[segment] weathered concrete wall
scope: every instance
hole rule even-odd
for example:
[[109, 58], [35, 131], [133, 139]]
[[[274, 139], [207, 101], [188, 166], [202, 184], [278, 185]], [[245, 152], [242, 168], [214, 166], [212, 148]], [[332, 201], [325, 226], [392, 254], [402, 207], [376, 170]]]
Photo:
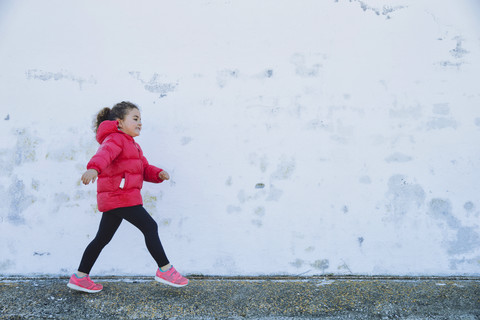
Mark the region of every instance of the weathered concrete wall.
[[[382, 1], [204, 1], [81, 1], [1, 1], [0, 6], [0, 131], [0, 274], [67, 274], [76, 269], [85, 246], [94, 237], [100, 216], [96, 210], [95, 185], [83, 186], [78, 180], [97, 147], [91, 128], [92, 118], [100, 108], [128, 99], [141, 107], [144, 130], [138, 140], [150, 162], [170, 171], [172, 181], [144, 187], [145, 206], [159, 224], [161, 238], [170, 259], [184, 273], [228, 275], [299, 274], [480, 275], [480, 163], [477, 142], [480, 137], [480, 42], [479, 5], [474, 1], [394, 0], [387, 5]], [[96, 274], [150, 274], [156, 269], [137, 230], [125, 222], [92, 271]]]

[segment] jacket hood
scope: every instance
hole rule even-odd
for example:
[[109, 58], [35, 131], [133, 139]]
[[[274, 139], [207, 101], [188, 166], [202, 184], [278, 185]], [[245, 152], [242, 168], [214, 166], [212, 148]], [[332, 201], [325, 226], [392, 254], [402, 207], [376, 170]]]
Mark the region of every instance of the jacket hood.
[[101, 122], [97, 130], [96, 137], [97, 141], [101, 144], [110, 134], [115, 133], [121, 133], [123, 132], [118, 129], [118, 121], [113, 121], [108, 120]]

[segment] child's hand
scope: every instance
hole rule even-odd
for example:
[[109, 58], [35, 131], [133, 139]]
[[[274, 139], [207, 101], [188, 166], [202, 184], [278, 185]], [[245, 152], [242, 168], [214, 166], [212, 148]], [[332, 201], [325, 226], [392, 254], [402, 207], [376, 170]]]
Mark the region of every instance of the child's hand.
[[81, 180], [85, 185], [89, 184], [90, 182], [94, 183], [98, 176], [98, 172], [97, 171], [93, 169], [89, 169], [82, 175]]
[[169, 180], [170, 178], [169, 174], [165, 171], [161, 171], [159, 174], [159, 178], [163, 180]]

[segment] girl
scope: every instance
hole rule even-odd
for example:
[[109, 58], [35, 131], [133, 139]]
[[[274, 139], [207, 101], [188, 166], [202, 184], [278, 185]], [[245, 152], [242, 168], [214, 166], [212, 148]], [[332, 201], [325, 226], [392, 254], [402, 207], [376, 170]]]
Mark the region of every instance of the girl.
[[67, 286], [72, 289], [90, 293], [95, 293], [101, 291], [103, 286], [92, 281], [89, 276], [90, 271], [102, 250], [109, 242], [124, 219], [136, 226], [144, 235], [147, 248], [159, 267], [156, 273], [156, 281], [176, 287], [182, 287], [188, 284], [188, 280], [176, 271], [167, 258], [158, 235], [157, 224], [144, 208], [140, 191], [144, 180], [150, 182], [159, 183], [170, 178], [167, 172], [149, 164], [140, 147], [133, 139], [140, 134], [142, 126], [140, 112], [137, 106], [129, 102], [122, 102], [115, 105], [112, 109], [104, 108], [98, 113], [95, 127], [97, 141], [101, 144], [97, 152], [87, 164], [87, 170], [81, 177], [82, 182], [86, 185], [98, 178], [97, 189], [97, 200], [99, 211], [103, 212], [97, 235], [86, 248], [77, 272], [72, 275]]

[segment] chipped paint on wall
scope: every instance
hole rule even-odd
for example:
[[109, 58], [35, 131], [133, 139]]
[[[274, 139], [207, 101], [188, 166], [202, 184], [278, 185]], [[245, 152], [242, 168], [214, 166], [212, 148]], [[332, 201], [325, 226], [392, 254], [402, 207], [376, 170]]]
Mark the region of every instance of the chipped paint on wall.
[[165, 77], [160, 74], [156, 73], [153, 74], [148, 81], [143, 79], [141, 72], [135, 71], [130, 71], [129, 73], [131, 77], [139, 81], [143, 84], [145, 90], [149, 92], [159, 94], [159, 98], [166, 97], [167, 93], [175, 91], [175, 90], [179, 83], [171, 82], [166, 82]]
[[65, 71], [53, 72], [35, 69], [30, 69], [25, 72], [26, 78], [30, 80], [51, 81], [56, 81], [65, 80], [74, 82], [78, 84], [81, 90], [85, 84], [96, 84], [97, 81], [91, 76], [87, 79], [73, 75], [71, 72]]

